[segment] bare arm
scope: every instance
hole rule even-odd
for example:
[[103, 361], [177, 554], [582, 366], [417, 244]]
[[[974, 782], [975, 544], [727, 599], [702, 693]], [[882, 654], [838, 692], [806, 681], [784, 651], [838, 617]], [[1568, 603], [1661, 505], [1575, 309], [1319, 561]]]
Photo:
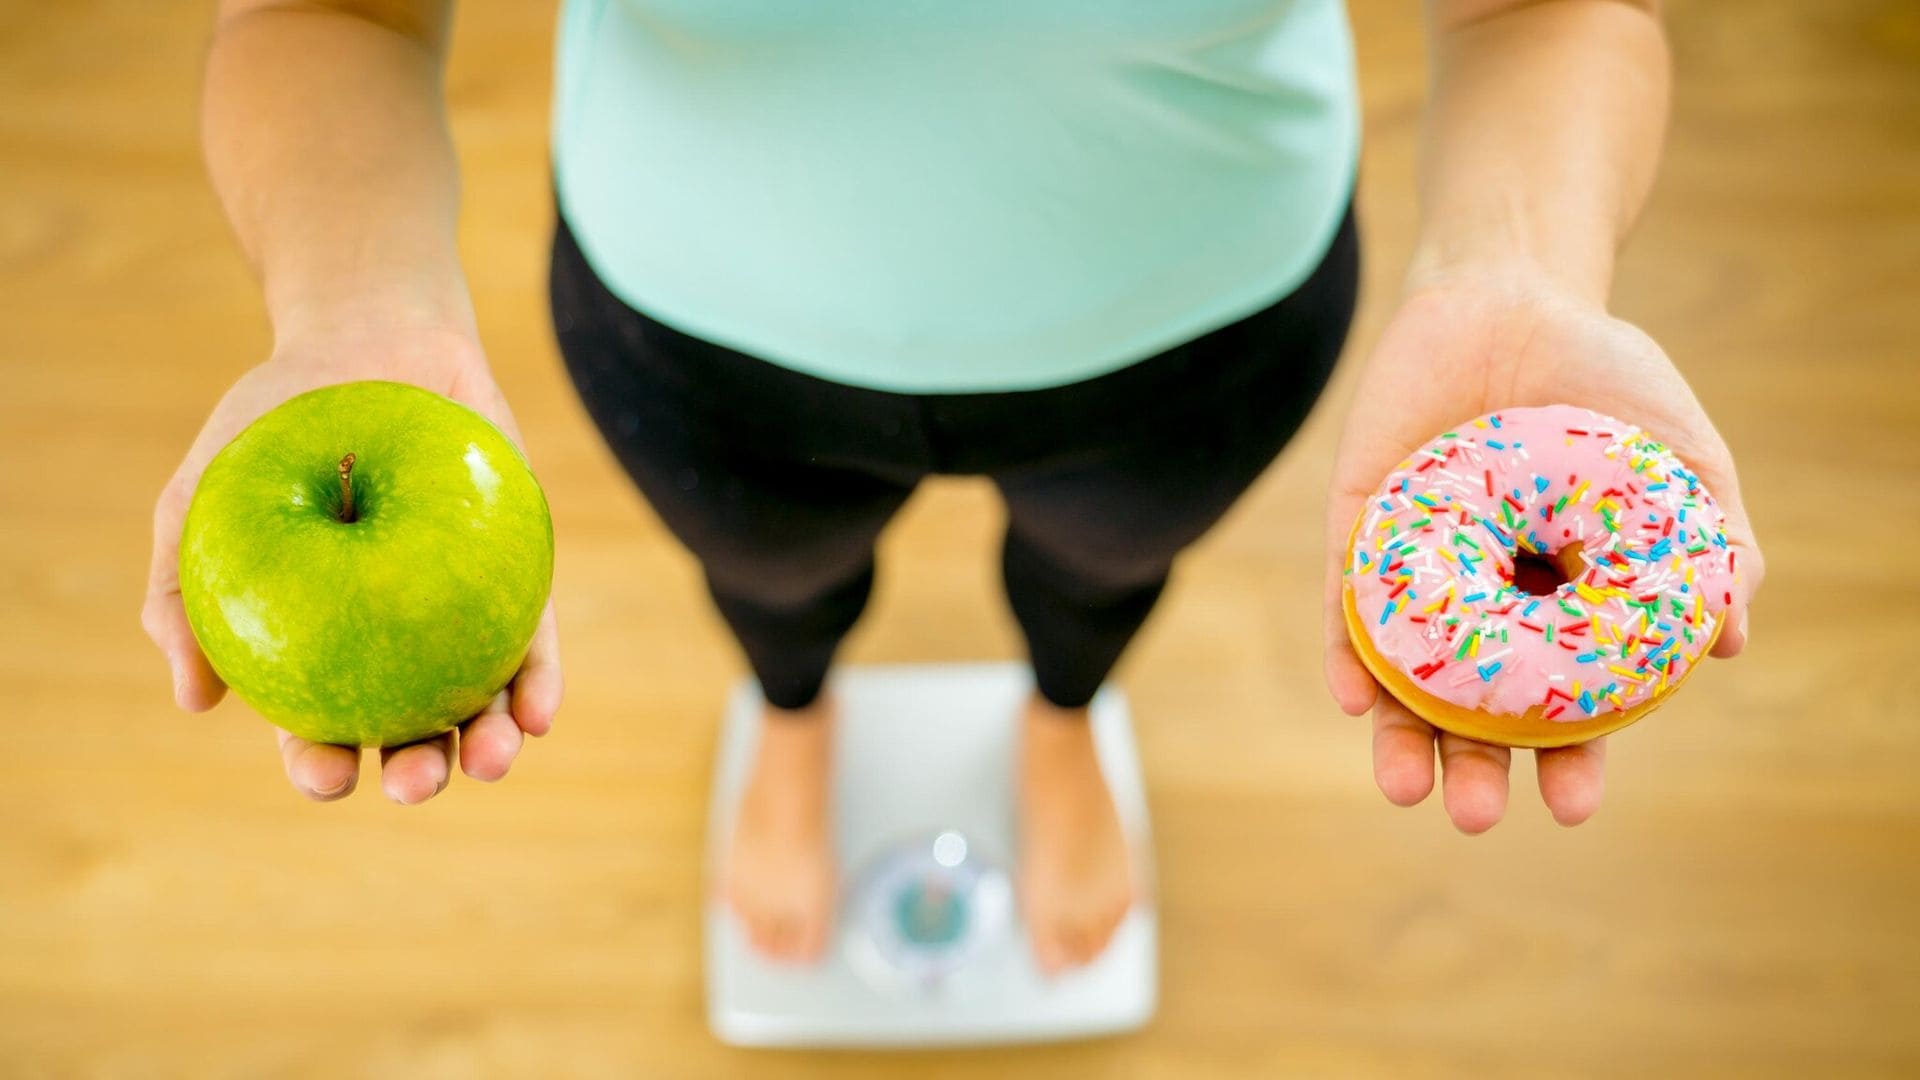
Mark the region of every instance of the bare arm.
[[259, 273], [276, 333], [282, 338], [335, 331], [342, 322], [381, 318], [472, 335], [473, 318], [454, 244], [459, 182], [440, 89], [449, 5], [435, 0], [327, 4], [231, 0], [223, 5], [207, 61], [203, 107], [204, 150], [212, 178], [248, 259]]
[[1542, 275], [1579, 297], [1603, 305], [1611, 281], [1615, 251], [1640, 211], [1655, 174], [1668, 108], [1669, 58], [1655, 3], [1624, 0], [1564, 0], [1532, 3], [1509, 0], [1433, 0], [1429, 7], [1434, 76], [1422, 130], [1420, 183], [1423, 227], [1411, 274], [1418, 283], [1468, 266]]
[[[217, 405], [156, 504], [153, 558], [142, 622], [171, 665], [176, 703], [195, 712], [216, 705], [226, 690], [200, 650], [184, 617], [177, 572], [180, 525], [207, 461], [250, 421], [305, 389], [373, 377], [414, 383], [469, 404], [518, 440], [516, 425], [485, 364], [456, 247], [457, 173], [440, 91], [448, 5], [434, 0], [307, 3], [231, 0], [222, 5], [207, 63], [203, 129], [209, 171], [244, 251], [260, 278], [275, 337], [272, 356], [240, 377]], [[504, 776], [526, 735], [547, 732], [563, 691], [551, 604], [510, 691], [456, 732], [382, 754], [385, 793], [403, 804], [423, 801], [447, 785], [456, 753], [463, 771], [480, 780]], [[335, 799], [352, 792], [358, 778], [358, 748], [311, 744], [282, 731], [280, 753], [291, 783], [312, 799]]]

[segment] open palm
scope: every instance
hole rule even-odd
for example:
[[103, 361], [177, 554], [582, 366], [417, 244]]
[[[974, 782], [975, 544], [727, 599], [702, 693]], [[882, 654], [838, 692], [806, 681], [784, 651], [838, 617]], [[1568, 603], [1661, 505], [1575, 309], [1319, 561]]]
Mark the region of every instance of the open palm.
[[[212, 708], [227, 689], [198, 646], [184, 613], [178, 575], [179, 546], [184, 518], [199, 478], [212, 457], [252, 421], [299, 392], [360, 379], [387, 379], [421, 386], [472, 406], [519, 443], [520, 437], [509, 410], [472, 341], [459, 333], [360, 333], [320, 343], [287, 343], [269, 360], [244, 374], [218, 403], [155, 505], [152, 560], [142, 624], [169, 661], [177, 705], [193, 712]], [[504, 776], [521, 746], [523, 734], [542, 735], [549, 730], [562, 693], [555, 620], [550, 602], [512, 686], [456, 733], [451, 731], [413, 745], [382, 750], [383, 788], [393, 800], [410, 805], [432, 797], [448, 783], [456, 753], [464, 772], [477, 779], [494, 780]], [[283, 764], [292, 786], [318, 802], [341, 798], [355, 789], [359, 768], [359, 748], [310, 743], [282, 730], [278, 734]]]
[[[1433, 790], [1435, 746], [1442, 764], [1445, 808], [1457, 827], [1473, 834], [1495, 825], [1506, 809], [1510, 750], [1436, 730], [1378, 687], [1348, 641], [1340, 603], [1346, 541], [1366, 499], [1394, 468], [1435, 435], [1493, 410], [1562, 402], [1587, 407], [1648, 429], [1693, 469], [1721, 505], [1744, 573], [1713, 655], [1732, 657], [1745, 645], [1748, 607], [1765, 569], [1745, 512], [1731, 455], [1688, 385], [1658, 345], [1637, 329], [1588, 304], [1531, 283], [1444, 282], [1412, 291], [1383, 333], [1361, 377], [1336, 457], [1329, 490], [1324, 608], [1327, 682], [1339, 705], [1352, 716], [1373, 710], [1373, 761], [1376, 781], [1388, 799], [1399, 805], [1416, 805]], [[1585, 820], [1597, 809], [1604, 786], [1604, 738], [1580, 745], [1537, 752], [1539, 789], [1557, 821], [1570, 826]]]

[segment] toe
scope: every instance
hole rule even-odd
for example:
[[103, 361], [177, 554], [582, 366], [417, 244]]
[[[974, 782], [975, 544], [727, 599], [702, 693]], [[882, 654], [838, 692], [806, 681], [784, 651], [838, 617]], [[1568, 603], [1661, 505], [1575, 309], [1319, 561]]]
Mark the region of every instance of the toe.
[[773, 920], [760, 913], [742, 913], [742, 921], [746, 926], [749, 942], [755, 952], [763, 956], [771, 956], [774, 948], [776, 924]]
[[1129, 899], [1110, 909], [1101, 924], [1098, 952], [1104, 952], [1123, 923], [1132, 906]]
[[1095, 950], [1091, 928], [1084, 922], [1077, 919], [1063, 928], [1061, 935], [1062, 948], [1068, 967], [1085, 967]]
[[1066, 961], [1061, 946], [1052, 933], [1045, 931], [1035, 931], [1032, 942], [1035, 962], [1043, 973], [1049, 976], [1057, 974], [1065, 967]]
[[1028, 939], [1034, 962], [1043, 974], [1051, 976], [1059, 971], [1064, 964], [1064, 957], [1055, 921], [1035, 904], [1023, 900], [1020, 907], [1025, 914], [1028, 927]]
[[815, 917], [808, 921], [796, 939], [795, 948], [796, 957], [802, 961], [811, 962], [819, 960], [824, 954], [826, 946], [828, 921], [823, 917]]
[[792, 928], [790, 919], [784, 913], [768, 916], [766, 921], [765, 942], [765, 956], [769, 959], [783, 962], [789, 958]]
[[802, 958], [801, 943], [804, 925], [804, 916], [788, 909], [777, 916], [772, 941], [772, 957], [782, 963], [798, 963]]
[[809, 905], [802, 913], [798, 923], [793, 947], [796, 959], [802, 962], [817, 961], [825, 952], [835, 913], [835, 894], [831, 877], [819, 885], [811, 897]]

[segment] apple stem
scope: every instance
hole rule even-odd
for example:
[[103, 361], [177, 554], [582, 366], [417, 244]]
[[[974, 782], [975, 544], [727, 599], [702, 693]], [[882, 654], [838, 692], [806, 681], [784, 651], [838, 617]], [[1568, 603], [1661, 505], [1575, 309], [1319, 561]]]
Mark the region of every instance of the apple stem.
[[341, 491], [341, 505], [338, 519], [344, 523], [353, 523], [357, 518], [355, 511], [351, 473], [356, 460], [355, 453], [348, 452], [338, 463], [338, 472]]

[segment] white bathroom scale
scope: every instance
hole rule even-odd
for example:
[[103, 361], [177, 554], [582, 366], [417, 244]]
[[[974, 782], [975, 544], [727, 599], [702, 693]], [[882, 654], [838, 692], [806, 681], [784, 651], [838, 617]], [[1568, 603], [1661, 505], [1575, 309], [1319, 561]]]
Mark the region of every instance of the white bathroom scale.
[[840, 911], [826, 954], [816, 966], [785, 965], [761, 961], [713, 886], [758, 734], [760, 696], [751, 679], [735, 685], [721, 734], [708, 824], [705, 965], [709, 1024], [720, 1039], [734, 1045], [775, 1047], [925, 1046], [1044, 1041], [1090, 1037], [1138, 1028], [1152, 1016], [1157, 1000], [1157, 940], [1147, 812], [1125, 697], [1104, 687], [1090, 705], [1097, 755], [1130, 841], [1141, 895], [1103, 954], [1088, 966], [1048, 979], [1035, 966], [1014, 897], [1013, 771], [1018, 717], [1032, 685], [1029, 670], [1015, 663], [853, 667], [837, 672], [831, 688], [838, 697], [834, 803], [841, 868]]

